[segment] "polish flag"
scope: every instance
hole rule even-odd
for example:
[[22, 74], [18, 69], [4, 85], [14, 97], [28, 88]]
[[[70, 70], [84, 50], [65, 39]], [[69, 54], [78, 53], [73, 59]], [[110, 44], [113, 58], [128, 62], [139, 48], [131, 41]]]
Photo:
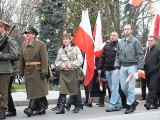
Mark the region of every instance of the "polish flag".
[[94, 53], [96, 57], [99, 57], [101, 54], [103, 50], [103, 48], [105, 44], [104, 42], [103, 44], [103, 42], [102, 27], [100, 14], [100, 10], [98, 13], [98, 15], [94, 29], [93, 34], [94, 39], [95, 37], [95, 41], [94, 45], [95, 43], [94, 49]]
[[141, 69], [138, 73], [138, 76], [144, 79], [146, 79], [145, 76], [145, 72], [142, 70]]
[[88, 9], [87, 11], [86, 9], [85, 14], [79, 26], [73, 39], [73, 43], [75, 43], [80, 49], [81, 50], [86, 54], [86, 61], [87, 59], [86, 68], [86, 73], [83, 85], [86, 86], [89, 84], [93, 77], [94, 73], [94, 43], [92, 34], [91, 30], [90, 19], [89, 21]]
[[23, 43], [27, 43], [29, 41], [26, 39], [26, 35], [24, 35]]
[[127, 82], [131, 81], [133, 79], [134, 75], [130, 75], [130, 77], [129, 75], [126, 81]]
[[142, 4], [143, 0], [130, 0], [129, 3], [131, 5], [138, 7]]
[[135, 73], [129, 76], [128, 77], [126, 81], [127, 82], [131, 81], [133, 78], [138, 79], [138, 72], [135, 72]]
[[101, 80], [99, 83], [100, 90], [103, 91], [103, 82]]
[[155, 18], [154, 19], [150, 28], [149, 35], [150, 36], [158, 37], [160, 34], [160, 14], [156, 14]]

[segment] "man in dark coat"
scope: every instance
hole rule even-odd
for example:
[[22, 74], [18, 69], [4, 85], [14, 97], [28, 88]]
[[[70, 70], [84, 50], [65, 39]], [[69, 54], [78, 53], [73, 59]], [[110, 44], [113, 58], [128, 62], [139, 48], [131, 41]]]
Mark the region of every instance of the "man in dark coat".
[[[150, 108], [154, 109], [158, 109], [158, 100], [156, 92], [157, 85], [159, 77], [160, 63], [160, 48], [157, 46], [156, 45], [157, 42], [155, 38], [156, 37], [150, 36], [148, 38], [148, 48], [146, 53], [145, 62], [144, 68], [147, 82], [148, 90], [149, 90], [148, 95], [146, 100], [146, 104], [145, 102], [144, 107], [146, 107], [147, 110], [151, 109]], [[152, 104], [152, 108], [151, 106]]]
[[110, 36], [110, 40], [111, 42], [106, 44], [100, 58], [99, 67], [98, 65], [99, 71], [98, 69], [98, 74], [101, 75], [102, 69], [105, 69], [106, 71], [106, 77], [108, 82], [109, 88], [111, 91], [111, 97], [109, 101], [109, 106], [106, 110], [106, 112], [108, 112], [119, 111], [122, 106], [121, 99], [119, 93], [119, 75], [114, 73], [115, 69], [114, 65], [117, 49], [118, 39], [119, 37], [117, 32], [113, 31]]
[[[19, 53], [16, 48], [16, 45], [13, 39], [14, 38], [12, 38], [8, 36], [7, 44], [3, 45], [5, 46], [0, 46], [1, 47], [3, 47], [0, 52], [0, 97], [1, 95], [0, 100], [0, 119], [4, 119], [6, 118], [5, 113], [7, 111], [8, 107], [8, 88], [11, 74], [13, 70], [12, 68], [11, 61], [12, 60], [17, 59], [19, 54]], [[2, 42], [2, 41], [7, 35], [7, 31], [9, 30], [10, 26], [9, 24], [5, 22], [0, 20], [0, 35], [1, 37], [0, 42]]]

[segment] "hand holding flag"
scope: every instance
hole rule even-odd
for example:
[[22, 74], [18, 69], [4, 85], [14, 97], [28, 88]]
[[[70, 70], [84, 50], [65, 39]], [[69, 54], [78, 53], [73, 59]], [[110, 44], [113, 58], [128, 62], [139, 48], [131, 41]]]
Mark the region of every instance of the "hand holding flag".
[[139, 70], [133, 74], [129, 76], [128, 77], [126, 81], [127, 82], [131, 81], [133, 78], [138, 79], [138, 77], [140, 77], [144, 79], [146, 79], [145, 76], [145, 74], [143, 70]]

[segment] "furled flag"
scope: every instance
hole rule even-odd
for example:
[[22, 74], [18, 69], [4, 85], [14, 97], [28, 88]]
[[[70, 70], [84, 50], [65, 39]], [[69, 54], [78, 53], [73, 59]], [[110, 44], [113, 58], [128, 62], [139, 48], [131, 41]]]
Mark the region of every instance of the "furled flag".
[[142, 4], [143, 0], [130, 0], [129, 3], [130, 4], [134, 6], [138, 7]]
[[23, 43], [27, 43], [28, 40], [26, 39], [26, 35], [24, 35]]
[[89, 84], [93, 77], [94, 73], [94, 47], [93, 49], [94, 45], [93, 38], [91, 30], [90, 20], [89, 19], [88, 10], [86, 10], [85, 13], [84, 17], [83, 17], [81, 22], [79, 26], [73, 39], [73, 43], [75, 43], [80, 49], [81, 50], [86, 54], [87, 65], [86, 68], [86, 73], [83, 85], [86, 86]]
[[[95, 38], [94, 47], [94, 54], [96, 57], [100, 57], [101, 54], [103, 50], [103, 48], [105, 44], [104, 42], [103, 44], [103, 42], [102, 27], [100, 13], [100, 12], [99, 10], [96, 22], [93, 33], [93, 37]], [[101, 80], [99, 83], [100, 90], [103, 91], [103, 83]]]
[[103, 82], [101, 81], [99, 82], [100, 88], [100, 90], [103, 91]]
[[105, 44], [104, 42], [103, 44], [103, 42], [102, 27], [100, 14], [100, 10], [98, 13], [98, 15], [94, 29], [93, 33], [93, 37], [95, 38], [94, 46], [95, 44], [94, 49], [94, 53], [96, 57], [99, 57], [101, 54], [103, 50], [103, 48]]
[[138, 79], [138, 76], [144, 79], [146, 79], [145, 76], [145, 74], [143, 70], [140, 70], [138, 71], [133, 74], [129, 76], [128, 77], [126, 81], [127, 82], [131, 81], [133, 78]]
[[135, 72], [135, 73], [129, 76], [128, 77], [126, 81], [127, 82], [131, 81], [133, 78], [138, 79], [138, 72]]
[[146, 79], [145, 74], [146, 73], [142, 70], [141, 69], [138, 73], [138, 76], [144, 79]]
[[[27, 43], [29, 41], [26, 39], [26, 35], [24, 33], [24, 36], [23, 43]], [[25, 29], [25, 32], [29, 26], [29, 25], [28, 23]]]
[[156, 37], [160, 36], [160, 14], [156, 14], [156, 15], [151, 25], [149, 32], [149, 36], [153, 36]]

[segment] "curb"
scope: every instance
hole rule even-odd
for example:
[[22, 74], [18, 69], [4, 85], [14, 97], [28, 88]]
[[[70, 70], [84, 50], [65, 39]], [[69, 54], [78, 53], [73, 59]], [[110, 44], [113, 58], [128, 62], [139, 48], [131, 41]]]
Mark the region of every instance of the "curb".
[[[14, 104], [16, 107], [21, 106], [28, 106], [29, 102], [29, 100], [24, 100], [26, 101], [14, 101]], [[57, 99], [59, 98], [55, 99], [48, 99], [48, 103], [51, 105], [57, 104]], [[140, 100], [141, 98], [141, 94], [136, 94], [135, 98], [136, 96], [136, 100]], [[98, 97], [96, 97], [93, 99], [93, 103], [96, 103], [98, 101]], [[105, 102], [108, 101], [108, 96], [105, 97]], [[82, 99], [82, 102], [86, 101], [85, 100], [84, 96]]]

